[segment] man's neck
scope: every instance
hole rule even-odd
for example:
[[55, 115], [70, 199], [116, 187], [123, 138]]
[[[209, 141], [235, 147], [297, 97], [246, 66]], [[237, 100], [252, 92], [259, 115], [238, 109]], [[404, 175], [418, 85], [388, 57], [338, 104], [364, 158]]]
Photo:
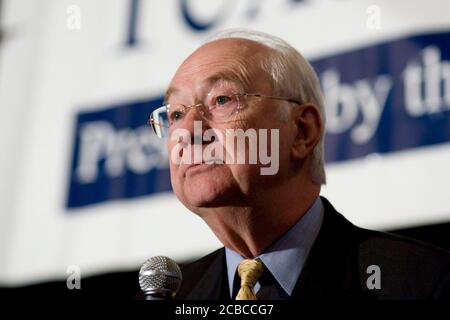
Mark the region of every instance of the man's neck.
[[[313, 204], [319, 195], [320, 191], [320, 186], [315, 186], [299, 194], [292, 195], [292, 190], [286, 193], [280, 192], [280, 198], [273, 195], [264, 196], [259, 199], [258, 204], [254, 204], [244, 207], [231, 207], [209, 208], [207, 214], [203, 214], [202, 217], [221, 242], [227, 247], [232, 249], [247, 258], [253, 258], [264, 252], [264, 250], [281, 237], [293, 226], [298, 222]], [[290, 198], [285, 197], [290, 194]]]

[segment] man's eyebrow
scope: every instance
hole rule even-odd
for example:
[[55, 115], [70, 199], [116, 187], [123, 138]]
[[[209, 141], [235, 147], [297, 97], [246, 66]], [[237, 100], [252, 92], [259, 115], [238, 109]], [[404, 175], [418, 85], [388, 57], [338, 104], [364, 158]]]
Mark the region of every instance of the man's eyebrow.
[[[220, 71], [206, 78], [203, 82], [208, 86], [212, 86], [222, 81], [236, 84], [240, 86], [245, 90], [249, 86], [248, 83], [249, 83], [246, 77], [236, 72], [226, 71]], [[176, 87], [170, 87], [166, 92], [164, 99], [164, 101], [166, 104], [171, 95], [182, 90]]]

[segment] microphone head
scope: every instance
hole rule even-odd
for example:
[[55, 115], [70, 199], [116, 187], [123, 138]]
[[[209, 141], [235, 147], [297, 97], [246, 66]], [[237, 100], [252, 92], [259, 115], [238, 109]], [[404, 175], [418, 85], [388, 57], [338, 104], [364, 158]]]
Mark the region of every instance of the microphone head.
[[139, 273], [139, 283], [142, 291], [147, 295], [152, 295], [174, 297], [180, 287], [182, 280], [182, 275], [179, 266], [170, 258], [163, 256], [155, 256], [148, 259], [142, 266]]

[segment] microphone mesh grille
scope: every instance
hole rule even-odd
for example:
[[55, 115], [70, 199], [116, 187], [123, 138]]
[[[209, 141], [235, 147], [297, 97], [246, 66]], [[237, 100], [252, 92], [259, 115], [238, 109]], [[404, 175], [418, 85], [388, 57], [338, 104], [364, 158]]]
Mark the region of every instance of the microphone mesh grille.
[[167, 291], [174, 295], [178, 290], [182, 281], [182, 275], [179, 266], [170, 258], [163, 256], [156, 256], [148, 259], [142, 266], [139, 273], [139, 284], [143, 292], [152, 291]]

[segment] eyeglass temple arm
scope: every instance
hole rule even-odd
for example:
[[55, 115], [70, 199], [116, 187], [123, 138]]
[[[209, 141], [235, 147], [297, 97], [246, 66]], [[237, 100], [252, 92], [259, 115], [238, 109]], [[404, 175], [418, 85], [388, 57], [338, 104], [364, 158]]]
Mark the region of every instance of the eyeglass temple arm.
[[253, 96], [265, 98], [280, 100], [286, 101], [297, 104], [297, 105], [301, 105], [303, 104], [299, 101], [294, 99], [282, 97], [273, 96], [258, 94], [244, 93], [239, 95], [248, 96]]

